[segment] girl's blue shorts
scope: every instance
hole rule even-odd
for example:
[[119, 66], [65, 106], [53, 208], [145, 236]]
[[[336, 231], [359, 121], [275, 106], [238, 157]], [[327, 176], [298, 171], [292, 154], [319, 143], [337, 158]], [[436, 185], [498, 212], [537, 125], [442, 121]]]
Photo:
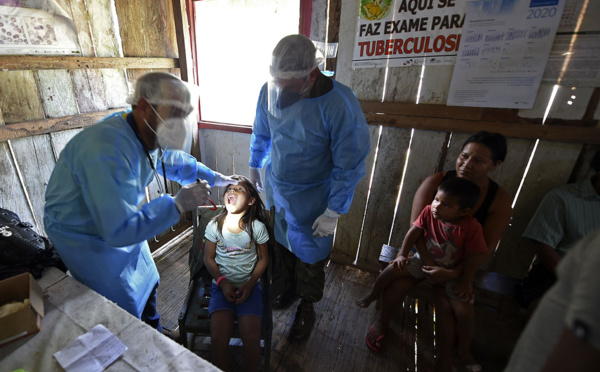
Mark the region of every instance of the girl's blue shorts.
[[233, 311], [237, 316], [246, 315], [255, 315], [262, 318], [263, 311], [262, 290], [261, 282], [259, 281], [253, 288], [249, 297], [243, 303], [237, 304], [234, 302], [230, 302], [226, 300], [220, 287], [219, 287], [213, 282], [211, 286], [211, 296], [208, 309], [210, 316], [214, 311], [227, 309]]

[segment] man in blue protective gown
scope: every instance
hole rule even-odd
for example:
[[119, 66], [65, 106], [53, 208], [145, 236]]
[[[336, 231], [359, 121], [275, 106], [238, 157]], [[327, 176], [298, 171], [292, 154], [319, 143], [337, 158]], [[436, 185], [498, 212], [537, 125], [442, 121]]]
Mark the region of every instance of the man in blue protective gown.
[[[237, 182], [211, 170], [181, 149], [189, 150], [191, 142], [190, 123], [185, 122], [192, 110], [190, 91], [185, 83], [172, 74], [154, 72], [137, 79], [135, 93], [127, 100], [132, 106], [132, 111], [113, 114], [77, 134], [62, 151], [47, 185], [44, 221], [46, 232], [73, 277], [113, 301], [133, 315], [162, 331], [156, 307], [156, 294], [159, 281], [159, 275], [146, 240], [164, 231], [177, 222], [181, 213], [192, 210], [206, 201], [211, 186], [223, 186]], [[146, 197], [145, 189], [158, 174], [184, 185], [174, 198], [167, 193], [141, 206]]]
[[352, 90], [322, 74], [317, 67], [324, 59], [318, 57], [314, 44], [304, 35], [290, 35], [282, 39], [273, 50], [271, 69], [272, 80], [263, 86], [259, 97], [251, 141], [250, 178], [261, 190], [262, 182], [259, 168], [265, 167], [266, 205], [276, 207], [275, 236], [284, 269], [275, 271], [274, 283], [283, 287], [273, 304], [275, 308], [287, 307], [297, 295], [301, 299], [289, 337], [292, 341], [303, 341], [309, 336], [315, 320], [314, 303], [322, 299], [325, 279], [324, 268], [329, 256], [338, 217], [348, 212], [356, 185], [365, 174], [365, 159], [369, 151], [369, 133], [366, 121], [358, 101]]

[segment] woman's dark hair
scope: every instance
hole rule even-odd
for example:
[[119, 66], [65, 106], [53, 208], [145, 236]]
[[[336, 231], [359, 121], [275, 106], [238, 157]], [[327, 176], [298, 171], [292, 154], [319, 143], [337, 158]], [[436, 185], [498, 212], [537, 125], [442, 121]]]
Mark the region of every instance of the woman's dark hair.
[[472, 208], [476, 205], [480, 197], [480, 188], [473, 182], [465, 178], [457, 177], [452, 177], [442, 182], [438, 187], [438, 191], [442, 191], [449, 196], [456, 197], [461, 208], [461, 209]]
[[[239, 175], [233, 175], [232, 178], [245, 187], [248, 193], [249, 198], [254, 198], [255, 200], [254, 204], [250, 205], [249, 208], [239, 221], [239, 227], [243, 230], [247, 231], [253, 243], [255, 241], [251, 222], [257, 219], [268, 227], [267, 218], [267, 213], [266, 215], [264, 204], [260, 197], [259, 193], [251, 181], [246, 177]], [[224, 207], [223, 212], [213, 218], [213, 220], [217, 222], [217, 227], [218, 231], [221, 236], [225, 218], [228, 212]], [[225, 197], [227, 190], [230, 186], [227, 186], [225, 190]]]
[[504, 161], [506, 156], [507, 149], [507, 145], [506, 138], [502, 135], [498, 133], [492, 133], [485, 131], [479, 131], [468, 138], [465, 142], [462, 147], [463, 149], [469, 143], [473, 142], [482, 144], [489, 148], [492, 154], [492, 160], [495, 162], [500, 161]]

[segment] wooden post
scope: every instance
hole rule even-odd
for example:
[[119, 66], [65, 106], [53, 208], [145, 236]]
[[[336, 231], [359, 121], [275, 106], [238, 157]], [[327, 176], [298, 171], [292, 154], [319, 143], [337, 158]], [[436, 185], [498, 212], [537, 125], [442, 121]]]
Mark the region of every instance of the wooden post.
[[[329, 0], [329, 14], [327, 38], [327, 44], [335, 43], [339, 43], [339, 34], [341, 14], [342, 2], [341, 0]], [[329, 71], [336, 71], [337, 60], [337, 56], [333, 58], [326, 58], [326, 64], [325, 69]]]
[[[190, 27], [188, 20], [188, 14], [186, 10], [186, 0], [173, 0], [173, 9], [179, 56], [179, 60], [181, 79], [184, 81], [192, 83], [196, 83], [196, 79], [194, 73], [194, 61], [192, 57]], [[200, 161], [201, 157], [198, 136], [198, 128], [196, 127], [193, 131], [191, 155]]]
[[312, 5], [312, 0], [300, 0], [300, 11], [299, 30], [299, 34], [302, 34], [310, 38]]
[[186, 10], [186, 0], [173, 0], [173, 11], [175, 23], [175, 27], [179, 56], [179, 61], [181, 77], [182, 81], [194, 82], [193, 63], [191, 53], [190, 41], [189, 26]]

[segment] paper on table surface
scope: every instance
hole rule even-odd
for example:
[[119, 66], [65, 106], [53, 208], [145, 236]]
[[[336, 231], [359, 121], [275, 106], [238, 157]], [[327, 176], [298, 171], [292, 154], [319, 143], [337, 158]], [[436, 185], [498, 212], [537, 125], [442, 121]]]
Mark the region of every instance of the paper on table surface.
[[79, 371], [86, 372], [101, 372], [127, 350], [127, 347], [113, 334], [106, 328], [100, 324], [91, 329], [90, 331], [76, 339], [63, 349], [54, 354], [54, 356], [61, 366], [68, 372], [75, 372]]

